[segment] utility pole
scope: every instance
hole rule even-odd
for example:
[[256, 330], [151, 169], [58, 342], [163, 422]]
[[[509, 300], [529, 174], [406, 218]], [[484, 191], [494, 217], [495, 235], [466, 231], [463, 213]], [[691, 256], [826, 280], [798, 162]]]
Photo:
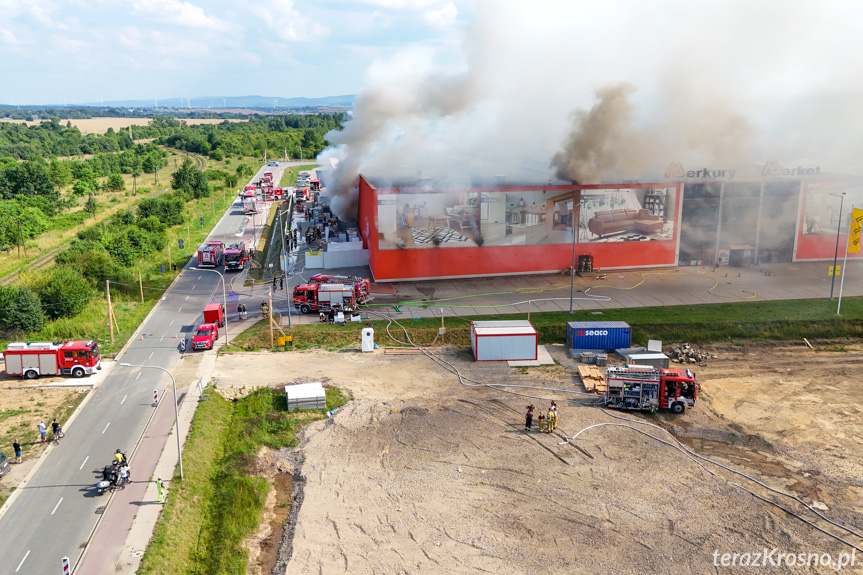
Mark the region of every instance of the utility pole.
[[144, 298], [142, 280], [142, 275], [140, 271], [139, 272], [139, 283], [141, 299], [141, 301], [142, 305], [144, 302]]
[[[282, 255], [285, 267], [283, 271], [287, 279], [288, 273], [289, 261], [285, 246], [285, 228], [282, 224], [281, 219], [282, 212], [278, 212], [279, 229], [280, 231], [282, 244]], [[288, 308], [289, 329], [292, 329], [291, 320], [291, 291], [292, 293], [290, 282], [288, 280], [286, 288], [286, 297]]]

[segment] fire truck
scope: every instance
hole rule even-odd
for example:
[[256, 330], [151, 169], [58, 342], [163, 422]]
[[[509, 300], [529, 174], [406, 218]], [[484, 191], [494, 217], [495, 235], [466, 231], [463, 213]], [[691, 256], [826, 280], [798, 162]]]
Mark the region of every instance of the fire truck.
[[358, 304], [363, 304], [367, 303], [373, 299], [370, 290], [370, 279], [356, 276], [344, 276], [338, 275], [316, 274], [309, 278], [309, 283], [339, 283], [352, 285], [354, 289], [354, 296]]
[[224, 244], [220, 241], [209, 241], [200, 247], [197, 252], [198, 263], [198, 267], [216, 267], [222, 264]]
[[278, 201], [282, 199], [282, 188], [274, 188], [272, 185], [262, 187], [262, 199], [265, 201]]
[[92, 341], [16, 342], [10, 342], [4, 354], [6, 373], [10, 375], [21, 376], [27, 379], [35, 379], [42, 375], [69, 375], [78, 378], [93, 374], [97, 370], [101, 370], [101, 358], [97, 343]]
[[293, 302], [296, 309], [303, 314], [315, 311], [338, 311], [349, 312], [356, 308], [357, 304], [353, 286], [348, 284], [328, 283], [310, 283], [296, 286], [293, 292]]
[[227, 271], [244, 269], [246, 262], [249, 261], [249, 253], [244, 242], [238, 242], [227, 246], [224, 251], [224, 270]]
[[244, 214], [252, 214], [257, 213], [256, 198], [256, 194], [254, 190], [246, 190], [243, 194], [243, 206]]
[[695, 406], [700, 385], [696, 381], [694, 373], [688, 369], [658, 369], [652, 366], [628, 365], [624, 367], [608, 366], [605, 400], [607, 407], [632, 410], [646, 410], [669, 409], [676, 414], [683, 414], [686, 408]]

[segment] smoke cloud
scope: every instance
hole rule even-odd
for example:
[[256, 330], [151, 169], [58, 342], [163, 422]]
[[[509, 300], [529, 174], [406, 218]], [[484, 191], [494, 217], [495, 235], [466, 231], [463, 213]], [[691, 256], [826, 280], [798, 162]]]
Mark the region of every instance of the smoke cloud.
[[845, 0], [816, 8], [799, 0], [752, 2], [737, 0], [709, 4], [667, 0], [642, 5], [624, 0], [522, 3], [511, 0], [452, 1], [458, 12], [436, 39], [407, 44], [390, 56], [383, 55], [369, 67], [366, 87], [359, 92], [353, 114], [341, 131], [326, 136], [331, 145], [319, 158], [324, 165], [339, 161], [328, 182], [334, 211], [346, 220], [355, 217], [358, 174], [362, 173], [378, 187], [420, 180], [432, 186], [460, 187], [503, 178], [507, 184], [596, 183], [627, 180], [662, 181], [669, 162], [680, 162], [689, 169], [708, 168], [749, 172], [769, 159], [788, 165], [820, 165], [825, 172], [858, 173], [863, 150], [863, 116], [856, 112], [863, 89], [863, 79], [850, 72], [863, 65], [863, 55], [851, 42], [863, 32], [863, 4]]

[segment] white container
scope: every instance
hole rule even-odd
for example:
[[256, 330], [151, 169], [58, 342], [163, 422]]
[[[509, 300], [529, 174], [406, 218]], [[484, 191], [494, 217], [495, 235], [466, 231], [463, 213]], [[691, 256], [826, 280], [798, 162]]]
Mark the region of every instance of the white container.
[[321, 382], [314, 382], [303, 384], [285, 386], [285, 390], [288, 410], [301, 409], [326, 409], [326, 400], [325, 391]]
[[361, 340], [362, 352], [374, 352], [374, 332], [373, 328], [366, 327], [362, 329], [361, 334]]
[[538, 335], [536, 330], [527, 320], [509, 320], [505, 321], [487, 321], [471, 322], [471, 346], [475, 361], [524, 361], [537, 359]]

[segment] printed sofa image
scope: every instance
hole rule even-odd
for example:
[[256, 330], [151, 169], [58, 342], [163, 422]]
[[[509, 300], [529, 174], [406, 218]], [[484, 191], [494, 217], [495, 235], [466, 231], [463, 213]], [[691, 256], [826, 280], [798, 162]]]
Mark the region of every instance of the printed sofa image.
[[588, 223], [588, 230], [600, 237], [609, 234], [628, 231], [651, 232], [661, 230], [664, 223], [659, 216], [651, 214], [649, 209], [644, 208], [639, 210], [631, 209], [619, 209], [604, 211], [597, 211]]

